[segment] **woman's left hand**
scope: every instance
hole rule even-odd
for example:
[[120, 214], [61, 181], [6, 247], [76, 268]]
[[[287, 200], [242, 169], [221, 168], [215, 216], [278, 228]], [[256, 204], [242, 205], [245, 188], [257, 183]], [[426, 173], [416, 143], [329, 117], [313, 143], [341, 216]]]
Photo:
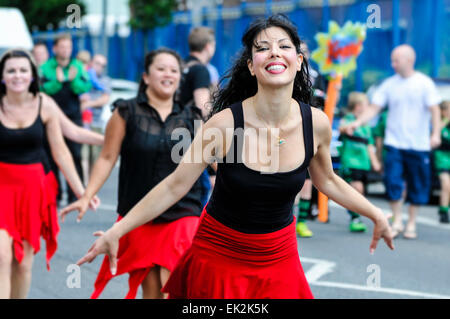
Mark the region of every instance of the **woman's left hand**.
[[100, 206], [101, 202], [101, 201], [96, 194], [90, 201], [89, 204], [89, 208], [94, 211], [96, 211], [99, 206]]

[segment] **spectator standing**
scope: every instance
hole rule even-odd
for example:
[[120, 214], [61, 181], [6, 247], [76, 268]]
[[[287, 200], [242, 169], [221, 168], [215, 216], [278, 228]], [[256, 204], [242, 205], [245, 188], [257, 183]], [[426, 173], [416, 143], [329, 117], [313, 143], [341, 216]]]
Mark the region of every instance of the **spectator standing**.
[[[372, 104], [362, 116], [347, 126], [346, 130], [347, 134], [353, 134], [353, 130], [370, 120], [387, 105], [388, 111], [384, 143], [386, 151], [384, 162], [386, 194], [389, 200], [393, 216], [392, 228], [395, 236], [404, 231], [404, 237], [410, 239], [417, 239], [416, 218], [419, 207], [428, 202], [431, 185], [431, 174], [430, 151], [441, 143], [440, 131], [440, 97], [432, 80], [424, 74], [415, 70], [414, 66], [416, 57], [414, 49], [408, 45], [400, 45], [393, 50], [391, 56], [391, 64], [396, 74], [385, 80], [372, 96]], [[404, 180], [406, 181], [407, 189], [406, 201], [410, 203], [408, 211], [409, 217], [406, 227], [403, 226], [402, 215]]]
[[[352, 136], [341, 134], [342, 145], [340, 148], [341, 165], [340, 172], [341, 177], [360, 193], [364, 195], [366, 186], [368, 179], [368, 174], [372, 167], [374, 171], [380, 171], [381, 166], [376, 155], [373, 136], [371, 127], [366, 124], [359, 127], [355, 130]], [[341, 121], [341, 125], [345, 125], [354, 121], [365, 111], [369, 104], [369, 100], [365, 94], [358, 92], [350, 92], [348, 100], [348, 109], [349, 113], [345, 115]], [[367, 227], [360, 218], [360, 215], [350, 210], [347, 210], [350, 216], [349, 230], [352, 232], [365, 232]]]
[[[196, 27], [190, 33], [188, 39], [189, 51], [189, 55], [185, 60], [186, 65], [184, 71], [182, 82], [180, 86], [180, 101], [182, 105], [194, 105], [201, 109], [203, 118], [207, 117], [210, 109], [209, 105], [211, 98], [211, 93], [214, 88], [208, 65], [214, 55], [216, 46], [214, 29], [206, 27]], [[202, 204], [205, 205], [209, 197], [214, 179], [214, 171], [210, 169], [204, 172], [200, 178], [203, 190], [202, 200]]]
[[[106, 124], [102, 118], [103, 109], [109, 104], [111, 93], [111, 79], [106, 75], [107, 59], [104, 55], [99, 54], [95, 54], [89, 64], [88, 72], [92, 86], [91, 90], [82, 96], [81, 106], [82, 112], [89, 112], [91, 115], [91, 120], [87, 127], [95, 132], [102, 134], [104, 132]], [[101, 147], [94, 145], [84, 145], [85, 155], [83, 158], [87, 160], [88, 171], [90, 172], [101, 151]]]
[[441, 186], [440, 199], [440, 205], [438, 213], [440, 222], [443, 223], [449, 223], [448, 213], [450, 197], [450, 153], [450, 101], [443, 101], [440, 106], [442, 116], [441, 125], [441, 137], [442, 143], [439, 148], [435, 150], [434, 157], [434, 162], [435, 168], [439, 176]]
[[[77, 125], [82, 126], [82, 121], [80, 101], [79, 95], [88, 92], [91, 88], [91, 84], [88, 75], [80, 61], [71, 58], [72, 52], [72, 40], [69, 34], [61, 34], [55, 40], [53, 48], [55, 56], [41, 66], [42, 78], [42, 90], [53, 98], [63, 111], [67, 117]], [[79, 175], [82, 176], [81, 155], [81, 145], [68, 140], [65, 141], [68, 146], [73, 158]], [[68, 195], [68, 203], [77, 199], [69, 187], [66, 187]], [[55, 163], [52, 160], [50, 164], [58, 179], [58, 169]], [[61, 199], [61, 183], [59, 183], [59, 199]]]

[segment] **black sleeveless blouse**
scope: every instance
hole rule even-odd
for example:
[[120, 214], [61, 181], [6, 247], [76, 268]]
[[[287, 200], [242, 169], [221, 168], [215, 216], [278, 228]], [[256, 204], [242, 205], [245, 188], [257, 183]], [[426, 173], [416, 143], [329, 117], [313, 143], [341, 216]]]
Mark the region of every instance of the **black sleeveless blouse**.
[[[117, 211], [121, 216], [125, 216], [131, 208], [135, 205], [155, 186], [176, 169], [178, 162], [174, 161], [172, 152], [176, 144], [185, 143], [184, 147], [180, 148], [178, 159], [181, 159], [183, 150], [187, 150], [195, 134], [194, 120], [201, 121], [201, 111], [194, 106], [184, 108], [175, 102], [172, 111], [164, 121], [160, 118], [159, 114], [149, 103], [145, 93], [140, 93], [136, 98], [128, 100], [117, 100], [114, 104], [122, 118], [126, 120], [126, 133], [121, 147], [120, 158], [118, 201]], [[155, 223], [172, 221], [187, 216], [201, 216], [201, 197], [202, 189], [198, 180], [183, 198], [154, 220]], [[177, 129], [183, 129], [185, 133], [189, 132], [189, 138], [171, 134]]]
[[[210, 215], [226, 226], [245, 233], [267, 233], [279, 230], [289, 225], [293, 220], [292, 207], [296, 196], [304, 184], [308, 165], [313, 155], [313, 136], [312, 115], [310, 106], [299, 102], [302, 120], [305, 154], [304, 162], [297, 168], [288, 172], [270, 173], [263, 173], [249, 168], [242, 161], [243, 138], [238, 136], [244, 130], [244, 122], [242, 102], [230, 106], [234, 119], [234, 128], [235, 132], [232, 144], [228, 153], [218, 167], [215, 186], [206, 210]], [[229, 156], [230, 151], [235, 153]], [[233, 162], [228, 161], [232, 157]]]

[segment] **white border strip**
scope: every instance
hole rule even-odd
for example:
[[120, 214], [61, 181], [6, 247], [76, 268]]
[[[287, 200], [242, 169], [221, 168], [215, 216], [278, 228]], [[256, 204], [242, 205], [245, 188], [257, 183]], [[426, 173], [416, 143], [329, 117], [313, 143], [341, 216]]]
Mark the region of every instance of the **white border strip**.
[[392, 294], [402, 295], [406, 296], [426, 298], [437, 299], [450, 299], [450, 296], [447, 295], [433, 294], [416, 291], [390, 288], [374, 287], [343, 283], [324, 281], [315, 281], [309, 283], [310, 285], [327, 287], [356, 290], [372, 292]]

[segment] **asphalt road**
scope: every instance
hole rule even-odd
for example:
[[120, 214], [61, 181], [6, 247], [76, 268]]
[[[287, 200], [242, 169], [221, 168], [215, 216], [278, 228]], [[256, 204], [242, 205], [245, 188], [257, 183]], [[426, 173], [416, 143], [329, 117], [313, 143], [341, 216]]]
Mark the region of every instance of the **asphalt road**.
[[[344, 209], [330, 202], [330, 223], [308, 222], [315, 235], [311, 238], [298, 240], [300, 259], [314, 295], [319, 299], [335, 298], [339, 299], [418, 298], [450, 298], [450, 227], [437, 223], [437, 208], [433, 206], [423, 207], [419, 213], [418, 226], [418, 240], [408, 240], [401, 237], [395, 240], [395, 252], [388, 249], [384, 242], [380, 242], [374, 255], [369, 255], [372, 227], [369, 220], [365, 219], [369, 227], [369, 232], [360, 234], [353, 234], [348, 231], [348, 216]], [[80, 299], [89, 298], [93, 290], [93, 285], [103, 257], [98, 257], [94, 262], [78, 268], [74, 267], [75, 262], [87, 251], [94, 241], [93, 232], [97, 230], [105, 230], [113, 224], [117, 217], [115, 210], [117, 187], [117, 168], [99, 193], [103, 204], [97, 212], [88, 212], [80, 224], [76, 224], [74, 212], [61, 227], [58, 250], [51, 261], [51, 271], [45, 269], [45, 245], [43, 241], [41, 251], [36, 256], [33, 266], [33, 277], [29, 298], [58, 299]], [[128, 291], [127, 274], [112, 280], [102, 294], [101, 298], [123, 298]], [[388, 212], [388, 203], [379, 197], [369, 197], [371, 201]]]

